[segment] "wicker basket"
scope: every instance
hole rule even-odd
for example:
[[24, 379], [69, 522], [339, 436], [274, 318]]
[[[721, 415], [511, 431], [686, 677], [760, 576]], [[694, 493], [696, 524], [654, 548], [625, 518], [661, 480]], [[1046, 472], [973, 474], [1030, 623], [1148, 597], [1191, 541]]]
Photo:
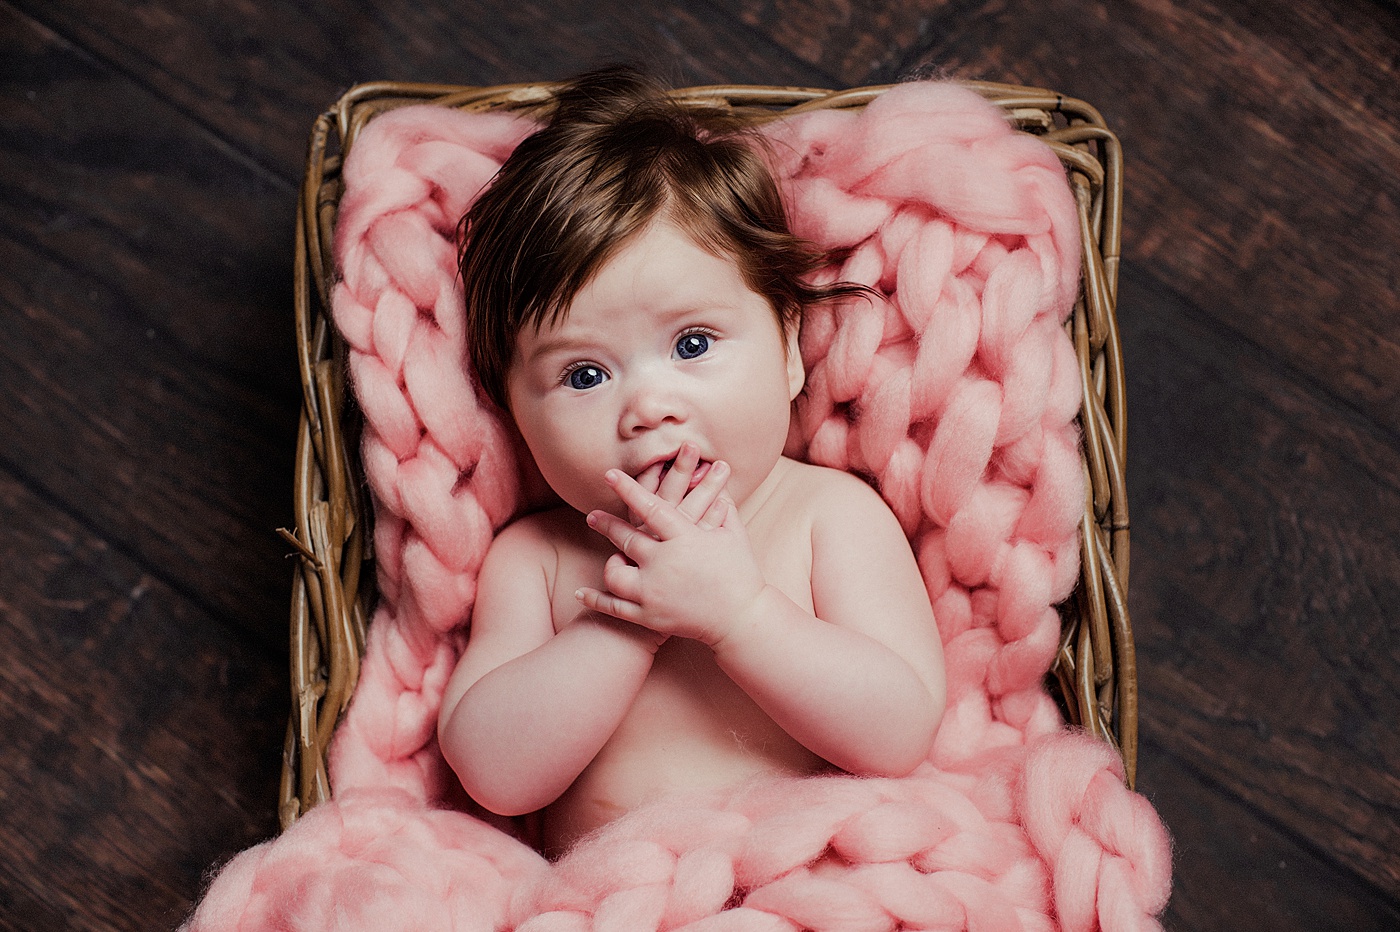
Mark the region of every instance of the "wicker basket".
[[[301, 556], [291, 601], [291, 683], [293, 708], [286, 738], [280, 809], [282, 828], [329, 796], [325, 751], [356, 684], [374, 592], [371, 540], [357, 457], [360, 416], [345, 391], [345, 346], [330, 324], [329, 296], [336, 274], [330, 245], [342, 186], [339, 167], [365, 124], [379, 113], [412, 103], [430, 103], [467, 110], [511, 110], [534, 114], [548, 109], [554, 84], [524, 84], [490, 88], [374, 82], [353, 88], [317, 120], [312, 135], [296, 230], [295, 311], [303, 400], [295, 473], [296, 532], [281, 531]], [[1002, 108], [1017, 127], [1046, 141], [1064, 162], [1077, 204], [1085, 247], [1081, 293], [1068, 326], [1079, 358], [1085, 402], [1080, 414], [1088, 489], [1082, 523], [1081, 579], [1073, 597], [1060, 606], [1063, 632], [1050, 683], [1070, 721], [1111, 742], [1122, 755], [1130, 787], [1135, 779], [1137, 732], [1135, 652], [1126, 602], [1129, 562], [1128, 516], [1125, 483], [1125, 395], [1122, 357], [1115, 316], [1121, 197], [1121, 151], [1117, 140], [1093, 107], [1047, 90], [969, 81], [966, 85]], [[674, 96], [688, 105], [726, 108], [757, 123], [813, 108], [860, 108], [886, 88], [872, 87], [837, 92], [796, 88], [717, 86], [677, 90]]]

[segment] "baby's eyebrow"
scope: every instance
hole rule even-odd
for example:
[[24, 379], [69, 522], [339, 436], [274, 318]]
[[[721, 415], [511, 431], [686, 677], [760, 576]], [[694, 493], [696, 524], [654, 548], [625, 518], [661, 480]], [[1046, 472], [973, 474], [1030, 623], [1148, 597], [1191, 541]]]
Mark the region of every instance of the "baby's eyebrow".
[[[542, 358], [558, 354], [570, 355], [587, 354], [599, 346], [606, 346], [609, 342], [605, 334], [595, 335], [582, 334], [574, 336], [556, 333], [545, 338], [528, 353], [521, 356], [520, 362], [528, 364]], [[726, 303], [708, 304], [687, 302], [658, 312], [655, 317], [658, 322], [664, 325], [678, 326], [680, 322], [689, 318], [698, 319], [719, 310], [731, 309]]]
[[547, 339], [533, 348], [521, 361], [528, 363], [550, 355], [564, 353], [575, 353], [590, 348], [595, 344], [591, 341], [563, 336], [556, 336]]

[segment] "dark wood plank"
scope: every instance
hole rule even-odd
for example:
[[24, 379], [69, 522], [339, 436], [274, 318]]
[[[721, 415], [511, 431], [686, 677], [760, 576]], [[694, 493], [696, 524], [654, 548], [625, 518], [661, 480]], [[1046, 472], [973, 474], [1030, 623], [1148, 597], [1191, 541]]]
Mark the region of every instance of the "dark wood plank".
[[189, 360], [274, 394], [296, 383], [295, 367], [268, 364], [288, 358], [292, 328], [277, 315], [289, 306], [291, 235], [296, 193], [295, 182], [262, 171], [229, 148], [226, 139], [205, 130], [110, 67], [13, 8], [0, 4], [6, 50], [0, 87], [9, 103], [0, 137], [6, 148], [5, 203], [14, 221], [29, 226], [33, 246], [88, 270], [161, 336], [171, 337]]
[[144, 564], [227, 620], [258, 630], [270, 645], [285, 638], [286, 570], [274, 528], [290, 522], [291, 468], [299, 396], [289, 295], [292, 187], [249, 164], [186, 117], [11, 8], [0, 6], [0, 91], [9, 102], [0, 129], [0, 204], [0, 307], [6, 338], [0, 342], [0, 380], [9, 398], [0, 408], [1, 461], [137, 556]]
[[[234, 4], [0, 1], [0, 269], [0, 308], [9, 345], [0, 350], [0, 505], [1, 602], [0, 721], [20, 763], [0, 772], [0, 797], [13, 807], [0, 831], [0, 928], [132, 928], [175, 924], [206, 866], [273, 830], [273, 784], [286, 706], [280, 653], [288, 571], [269, 529], [286, 521], [295, 394], [287, 293], [292, 202], [311, 118], [350, 83], [379, 77], [483, 83], [563, 76], [608, 58], [647, 58], [676, 83], [739, 81], [828, 85], [890, 80], [909, 67], [1054, 86], [1098, 103], [1128, 145], [1127, 272], [1122, 303], [1131, 381], [1130, 479], [1135, 522], [1132, 600], [1143, 670], [1143, 784], [1178, 839], [1171, 928], [1389, 928], [1397, 925], [1397, 653], [1385, 619], [1397, 593], [1397, 261], [1396, 71], [1400, 13], [1394, 3], [1235, 0], [1015, 5], [970, 0], [908, 4], [838, 0], [718, 0], [706, 5], [424, 3]], [[253, 648], [228, 622], [272, 646]]]
[[1400, 265], [1394, 246], [1400, 239], [1400, 122], [1391, 86], [1400, 51], [1400, 12], [1365, 1], [1280, 5], [1234, 0], [1101, 3], [1056, 0], [1031, 5], [990, 3], [905, 63], [909, 66], [933, 65], [956, 75], [1050, 86], [1098, 105], [1124, 142], [1127, 161], [1125, 253], [1160, 269], [1160, 275], [1223, 325], [1239, 330], [1285, 360], [1287, 365], [1392, 432], [1400, 428], [1400, 315], [1395, 314]]
[[985, 5], [986, 0], [931, 0], [919, 3], [853, 0], [713, 0], [716, 6], [726, 10], [802, 60], [834, 77], [838, 86], [855, 86], [892, 80], [898, 77], [911, 53], [938, 41], [947, 30], [954, 29], [972, 12]]
[[1173, 932], [1210, 932], [1227, 929], [1267, 929], [1273, 932], [1386, 932], [1400, 927], [1400, 906], [1349, 871], [1336, 866], [1327, 851], [1277, 827], [1223, 787], [1200, 762], [1184, 762], [1151, 739], [1141, 745], [1139, 783], [1174, 833], [1174, 892], [1162, 921]]
[[0, 472], [0, 644], [0, 728], [5, 744], [0, 790], [6, 815], [0, 821], [0, 928], [106, 930], [172, 928], [188, 910], [210, 865], [276, 832], [274, 805], [287, 701], [285, 661], [245, 642], [51, 501], [35, 495], [9, 472]]
[[1134, 537], [1131, 595], [1147, 736], [1256, 808], [1276, 825], [1323, 850], [1392, 897], [1400, 895], [1400, 788], [1393, 775], [1400, 771], [1400, 660], [1394, 648], [1391, 616], [1400, 599], [1400, 451], [1386, 434], [1315, 389], [1283, 379], [1268, 355], [1220, 327], [1204, 312], [1173, 298], [1129, 264], [1123, 287], [1123, 329], [1133, 407], [1129, 422], [1129, 469]]
[[212, 127], [236, 147], [287, 178], [300, 178], [308, 131], [317, 114], [354, 83], [376, 80], [490, 84], [563, 78], [614, 59], [643, 61], [676, 84], [739, 82], [825, 86], [831, 79], [727, 16], [687, 3], [634, 4], [618, 0], [576, 5], [533, 0], [510, 3], [333, 2], [309, 4], [281, 0], [257, 5], [67, 0], [17, 0], [26, 12], [121, 68]]

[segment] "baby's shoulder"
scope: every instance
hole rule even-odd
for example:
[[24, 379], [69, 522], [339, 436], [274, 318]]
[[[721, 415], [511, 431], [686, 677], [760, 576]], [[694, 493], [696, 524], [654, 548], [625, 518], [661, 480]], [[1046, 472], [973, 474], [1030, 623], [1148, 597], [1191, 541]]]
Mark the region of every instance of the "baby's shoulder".
[[887, 562], [909, 553], [909, 540], [896, 515], [874, 487], [860, 476], [832, 468], [802, 463], [803, 468], [793, 472], [793, 488], [806, 510], [814, 563], [814, 575], [827, 574], [833, 579], [844, 578], [851, 566], [861, 566], [881, 573]]
[[557, 564], [560, 554], [577, 546], [581, 521], [573, 509], [563, 506], [557, 508], [523, 515], [500, 529], [493, 538], [487, 557], [488, 562], [520, 564], [538, 564], [545, 566]]
[[785, 484], [785, 495], [795, 502], [799, 502], [815, 516], [833, 514], [844, 516], [889, 512], [888, 506], [873, 487], [863, 479], [846, 471], [793, 460]]

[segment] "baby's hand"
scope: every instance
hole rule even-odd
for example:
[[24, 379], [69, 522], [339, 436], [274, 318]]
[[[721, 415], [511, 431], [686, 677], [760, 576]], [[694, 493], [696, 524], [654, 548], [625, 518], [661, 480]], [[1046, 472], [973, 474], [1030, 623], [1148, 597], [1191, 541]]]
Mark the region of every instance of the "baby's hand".
[[[600, 510], [588, 515], [588, 524], [608, 538], [620, 550], [604, 564], [606, 592], [584, 587], [576, 594], [585, 607], [670, 635], [696, 639], [711, 645], [719, 642], [757, 601], [766, 586], [736, 508], [723, 492], [729, 476], [728, 464], [716, 460], [700, 483], [676, 504], [647, 489], [621, 471], [610, 470], [606, 478], [637, 521], [635, 525]], [[694, 466], [681, 471], [687, 485]], [[675, 492], [663, 479], [660, 491]]]
[[[681, 506], [687, 495], [692, 480], [700, 462], [699, 448], [687, 440], [681, 446], [669, 469], [662, 463], [656, 464], [638, 475], [635, 480], [644, 489], [674, 505]], [[628, 514], [629, 520], [636, 526], [641, 526], [641, 518], [629, 509]], [[698, 520], [702, 513], [692, 514], [693, 505], [682, 510], [693, 520]]]

